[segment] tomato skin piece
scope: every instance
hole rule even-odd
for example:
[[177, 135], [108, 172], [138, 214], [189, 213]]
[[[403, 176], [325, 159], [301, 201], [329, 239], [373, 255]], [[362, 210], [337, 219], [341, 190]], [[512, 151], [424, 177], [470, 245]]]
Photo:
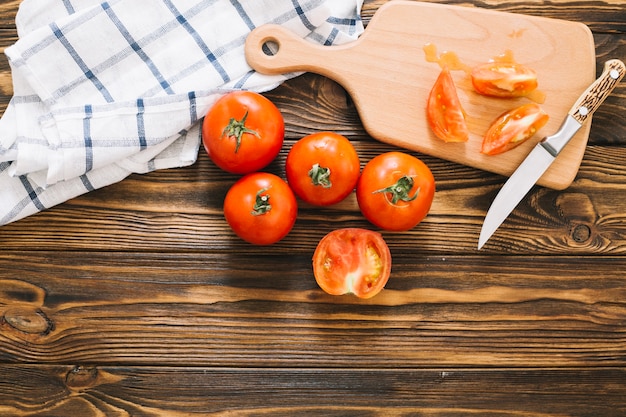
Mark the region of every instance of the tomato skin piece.
[[[286, 236], [294, 226], [297, 215], [297, 202], [295, 196], [287, 184], [279, 177], [270, 173], [258, 172], [245, 175], [232, 185], [226, 195], [224, 202], [224, 215], [230, 227], [239, 237], [248, 242], [257, 245], [269, 245], [277, 242]], [[260, 209], [254, 209], [259, 206], [259, 199], [266, 199], [265, 203], [269, 203], [270, 207], [264, 206]]]
[[469, 138], [469, 130], [465, 118], [465, 114], [460, 102], [454, 81], [448, 68], [446, 66], [440, 73], [430, 92], [427, 103], [427, 118], [430, 128], [436, 136], [446, 142], [466, 142]]
[[[393, 151], [376, 156], [366, 164], [357, 183], [356, 194], [358, 204], [363, 215], [373, 224], [383, 229], [391, 231], [406, 231], [420, 223], [430, 210], [435, 192], [435, 181], [431, 171], [426, 164], [417, 158], [406, 153]], [[405, 191], [405, 198], [394, 201], [394, 194], [387, 190], [399, 187]]]
[[549, 116], [544, 112], [540, 106], [534, 103], [528, 103], [504, 113], [493, 122], [487, 131], [482, 142], [481, 153], [488, 155], [497, 155], [512, 149], [520, 145], [531, 137], [548, 122]]
[[282, 147], [284, 139], [284, 120], [280, 111], [270, 100], [260, 94], [250, 91], [236, 91], [227, 94], [220, 98], [209, 110], [205, 116], [202, 127], [202, 138], [203, 144], [209, 156], [216, 165], [225, 171], [235, 174], [245, 174], [257, 171], [265, 167], [275, 159]]
[[322, 238], [318, 244], [313, 257], [313, 270], [316, 281], [322, 290], [331, 295], [341, 295], [351, 293], [360, 298], [367, 299], [376, 295], [384, 288], [390, 276], [392, 260], [390, 251], [385, 241], [379, 233], [365, 229], [357, 228], [344, 228], [332, 231]]
[[321, 206], [326, 206], [338, 203], [347, 197], [355, 188], [360, 172], [360, 162], [357, 152], [348, 139], [341, 135], [331, 132], [319, 132], [304, 137], [293, 145], [288, 154], [285, 167], [287, 182], [298, 197], [310, 204]]
[[472, 69], [471, 76], [472, 84], [476, 92], [483, 95], [502, 98], [513, 98], [527, 96], [538, 87], [537, 74], [533, 69], [523, 65], [515, 63], [490, 62], [476, 66]]

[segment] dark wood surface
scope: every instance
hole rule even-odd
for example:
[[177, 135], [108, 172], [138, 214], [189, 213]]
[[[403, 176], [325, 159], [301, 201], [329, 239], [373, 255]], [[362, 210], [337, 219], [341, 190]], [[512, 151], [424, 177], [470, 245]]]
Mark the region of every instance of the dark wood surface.
[[[438, 188], [430, 215], [414, 231], [384, 234], [394, 257], [392, 276], [384, 292], [370, 300], [325, 295], [315, 284], [310, 261], [317, 242], [329, 230], [348, 226], [372, 228], [359, 214], [354, 197], [333, 208], [319, 209], [302, 205], [296, 227], [286, 239], [269, 247], [255, 247], [235, 238], [222, 217], [223, 196], [236, 177], [220, 172], [202, 151], [194, 166], [139, 175], [0, 228], [0, 416], [283, 416], [306, 415], [337, 416], [626, 416], [626, 83], [622, 82], [594, 116], [588, 149], [574, 184], [562, 192], [536, 186], [481, 252], [475, 249], [485, 212], [506, 178], [419, 154], [435, 174]], [[287, 138], [282, 154], [268, 169], [281, 175], [288, 146], [306, 133], [332, 129], [351, 138], [363, 162], [392, 147], [374, 141], [365, 133], [349, 97], [339, 85], [318, 75], [306, 74], [267, 94], [279, 107], [286, 118]], [[607, 58], [626, 58], [626, 2], [618, 0], [592, 1], [440, 1], [584, 22], [592, 29], [596, 45], [598, 74]], [[19, 0], [0, 3], [0, 48], [16, 41], [14, 18]], [[12, 93], [10, 72], [4, 56], [0, 61], [0, 104], [4, 110]], [[385, 0], [365, 1], [363, 13], [366, 22]]]

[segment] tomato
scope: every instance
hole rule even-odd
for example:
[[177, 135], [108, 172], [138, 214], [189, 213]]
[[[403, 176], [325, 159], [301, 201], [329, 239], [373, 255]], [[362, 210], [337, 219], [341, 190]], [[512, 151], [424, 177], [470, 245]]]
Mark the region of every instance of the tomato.
[[482, 144], [481, 153], [488, 155], [494, 155], [502, 153], [518, 146], [531, 137], [542, 127], [547, 123], [549, 116], [542, 110], [540, 106], [534, 103], [529, 103], [504, 113], [493, 122], [484, 137]]
[[422, 221], [430, 209], [434, 197], [435, 189], [434, 177], [427, 165], [414, 156], [400, 152], [389, 152], [377, 156], [366, 164], [357, 183], [356, 194], [358, 204], [363, 215], [373, 224], [384, 229], [394, 231], [404, 231], [412, 228]]
[[227, 192], [224, 202], [224, 214], [227, 221], [234, 232], [244, 240], [250, 243], [260, 245], [269, 245], [282, 239], [291, 231], [297, 216], [297, 204], [295, 196], [287, 184], [279, 177], [270, 173], [258, 172], [242, 176]]
[[466, 123], [464, 110], [461, 105], [453, 79], [448, 68], [444, 68], [441, 72], [430, 92], [427, 104], [427, 117], [430, 127], [435, 135], [446, 142], [466, 142], [469, 138], [469, 131]]
[[295, 143], [290, 150], [286, 160], [286, 175], [288, 183], [297, 196], [311, 204], [325, 206], [337, 203], [347, 197], [355, 188], [360, 172], [360, 162], [356, 151], [348, 139], [341, 135], [331, 132], [320, 132], [306, 136]]
[[207, 113], [203, 121], [202, 132], [202, 138], [205, 149], [210, 157], [217, 166], [228, 172], [236, 174], [245, 174], [260, 170], [273, 161], [278, 154], [282, 146], [284, 138], [284, 120], [278, 108], [267, 98], [257, 93], [249, 91], [235, 91], [227, 94], [220, 98]]
[[484, 95], [505, 98], [510, 98], [526, 96], [537, 88], [538, 84], [537, 79], [537, 75], [535, 71], [523, 65], [515, 63], [497, 62], [490, 62], [474, 67], [472, 70], [471, 77], [473, 86], [476, 92]]
[[322, 290], [331, 295], [341, 295], [351, 293], [360, 298], [371, 298], [380, 292], [386, 284], [389, 278], [391, 270], [391, 253], [386, 243], [379, 233], [365, 229], [353, 228], [345, 228], [332, 231], [322, 238], [318, 244], [313, 257], [313, 268], [315, 279]]

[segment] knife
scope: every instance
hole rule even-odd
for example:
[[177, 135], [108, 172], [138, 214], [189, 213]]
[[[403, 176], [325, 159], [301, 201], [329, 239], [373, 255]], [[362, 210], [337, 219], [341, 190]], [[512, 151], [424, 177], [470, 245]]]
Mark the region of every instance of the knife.
[[546, 137], [539, 142], [506, 182], [492, 203], [485, 218], [478, 242], [478, 250], [483, 246], [549, 167], [574, 135], [602, 103], [624, 76], [626, 72], [626, 67], [624, 63], [616, 58], [606, 62], [602, 74], [582, 94], [571, 108], [561, 126], [555, 134]]

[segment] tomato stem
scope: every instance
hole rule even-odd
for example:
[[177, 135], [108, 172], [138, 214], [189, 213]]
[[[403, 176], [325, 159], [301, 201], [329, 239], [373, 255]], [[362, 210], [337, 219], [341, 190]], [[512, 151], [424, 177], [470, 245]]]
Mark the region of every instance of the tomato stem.
[[244, 125], [248, 116], [248, 112], [247, 110], [242, 119], [238, 120], [233, 117], [230, 119], [228, 124], [222, 132], [222, 136], [233, 137], [236, 139], [235, 153], [237, 153], [240, 147], [242, 139], [243, 134], [246, 133], [252, 134], [259, 138], [261, 137], [255, 130], [249, 129]]
[[265, 214], [269, 212], [272, 207], [270, 203], [270, 194], [262, 194], [269, 190], [269, 186], [258, 191], [256, 195], [256, 199], [255, 204], [251, 213], [252, 215], [256, 216]]
[[321, 186], [324, 188], [331, 188], [332, 184], [330, 180], [330, 168], [322, 167], [317, 163], [312, 166], [311, 170], [309, 170], [308, 175], [311, 179], [313, 185], [317, 186]]
[[373, 193], [387, 193], [391, 194], [391, 200], [392, 204], [397, 204], [400, 200], [405, 202], [409, 202], [415, 200], [419, 193], [419, 187], [413, 196], [409, 196], [409, 193], [412, 188], [414, 184], [413, 178], [407, 175], [401, 177], [397, 182], [390, 186], [379, 190], [374, 191]]

